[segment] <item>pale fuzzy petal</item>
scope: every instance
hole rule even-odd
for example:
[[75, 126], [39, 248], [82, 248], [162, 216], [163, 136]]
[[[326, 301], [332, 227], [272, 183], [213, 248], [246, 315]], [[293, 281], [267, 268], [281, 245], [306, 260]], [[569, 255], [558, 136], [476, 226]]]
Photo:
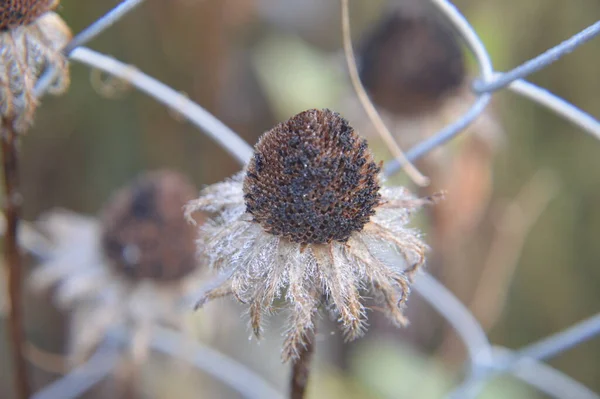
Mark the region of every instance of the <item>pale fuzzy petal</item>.
[[56, 294], [57, 305], [62, 308], [72, 308], [77, 300], [81, 300], [93, 295], [93, 293], [101, 290], [109, 281], [110, 277], [103, 268], [87, 268], [65, 278], [58, 286]]
[[378, 249], [377, 253], [388, 255], [392, 255], [390, 250], [385, 248], [387, 246], [394, 249], [397, 253], [401, 254], [405, 264], [401, 265], [403, 272], [412, 277], [417, 270], [425, 264], [425, 254], [428, 249], [427, 245], [417, 237], [415, 230], [404, 229], [392, 232], [377, 223], [371, 223], [365, 227], [364, 239], [369, 240], [373, 243], [374, 248]]
[[283, 282], [287, 280], [289, 272], [286, 267], [285, 263], [281, 262], [282, 252], [286, 252], [284, 246], [290, 245], [276, 237], [271, 248], [265, 248], [266, 254], [262, 255], [265, 259], [264, 264], [250, 265], [250, 273], [258, 273], [259, 278], [255, 279], [256, 287], [252, 296], [249, 310], [252, 328], [256, 336], [260, 338], [261, 332], [262, 313], [270, 314], [272, 309], [272, 304], [276, 297], [279, 297], [283, 289]]
[[289, 326], [286, 331], [282, 351], [282, 358], [284, 362], [298, 357], [300, 348], [307, 344], [307, 340], [315, 327], [315, 320], [322, 294], [321, 290], [315, 278], [315, 272], [318, 267], [317, 261], [310, 249], [300, 252], [298, 244], [288, 244], [281, 253], [284, 257], [287, 252], [290, 256], [283, 260], [288, 270], [290, 283], [285, 297], [290, 305], [290, 317], [288, 321]]
[[318, 268], [321, 280], [327, 300], [333, 307], [333, 311], [339, 316], [338, 321], [342, 323], [342, 327], [347, 339], [351, 340], [363, 333], [365, 311], [358, 290], [360, 286], [360, 281], [355, 273], [355, 264], [344, 262], [342, 258], [339, 254], [341, 251], [335, 246], [344, 244], [331, 244], [329, 245], [315, 245], [311, 246], [318, 264]]
[[237, 269], [235, 274], [232, 279], [232, 285], [234, 293], [244, 302], [250, 301], [255, 296], [255, 288], [265, 283], [265, 279], [268, 272], [273, 266], [278, 249], [279, 238], [263, 232], [260, 226], [254, 236], [254, 240], [251, 245], [247, 247], [244, 245], [238, 253], [231, 257], [229, 267]]
[[245, 221], [238, 221], [222, 226], [209, 221], [200, 228], [200, 237], [197, 242], [199, 256], [203, 258], [208, 266], [217, 270], [230, 267], [230, 259], [235, 260], [248, 251], [257, 239], [261, 237], [264, 232], [253, 224]]
[[243, 187], [242, 183], [244, 175], [243, 170], [226, 181], [211, 185], [202, 190], [198, 199], [189, 202], [185, 208], [185, 217], [191, 222], [195, 222], [191, 215], [197, 211], [202, 211], [212, 213], [217, 213], [229, 207], [236, 207], [244, 204], [243, 193]]
[[348, 243], [351, 255], [355, 257], [358, 262], [366, 265], [366, 279], [369, 283], [369, 290], [377, 302], [384, 305], [384, 310], [392, 321], [399, 326], [405, 325], [407, 321], [402, 312], [408, 295], [410, 290], [409, 280], [399, 268], [392, 268], [381, 261], [374, 256], [369, 245], [363, 240], [363, 236], [351, 238]]

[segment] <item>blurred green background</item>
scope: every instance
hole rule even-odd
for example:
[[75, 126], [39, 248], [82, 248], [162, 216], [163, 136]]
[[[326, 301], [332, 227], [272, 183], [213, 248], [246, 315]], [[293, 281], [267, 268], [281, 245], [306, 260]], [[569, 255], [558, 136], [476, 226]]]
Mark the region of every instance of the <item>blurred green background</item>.
[[[253, 144], [264, 130], [304, 109], [316, 107], [340, 108], [351, 91], [342, 55], [338, 0], [150, 0], [88, 45], [135, 66], [195, 100]], [[541, 169], [553, 177], [559, 190], [524, 237], [512, 280], [498, 288], [507, 298], [489, 332], [493, 343], [515, 349], [565, 328], [600, 310], [600, 205], [600, 142], [540, 106], [506, 91], [495, 96], [494, 109], [506, 135], [492, 163], [492, 197], [462, 265], [455, 270], [449, 265], [437, 275], [464, 301], [470, 304], [484, 262], [494, 242], [503, 210]], [[41, 212], [57, 207], [94, 215], [112, 192], [142, 171], [166, 167], [188, 174], [199, 187], [219, 181], [240, 169], [233, 159], [202, 133], [154, 100], [129, 88], [115, 86], [109, 77], [73, 63], [71, 88], [64, 97], [43, 99], [34, 128], [22, 142], [22, 188], [25, 219], [34, 220]], [[372, 332], [354, 345], [342, 347], [334, 326], [324, 323], [320, 337], [321, 353], [310, 392], [313, 398], [439, 398], [460, 376], [465, 352], [443, 323], [416, 322], [403, 333], [375, 321]], [[485, 43], [497, 69], [506, 70], [542, 52], [600, 18], [600, 3], [596, 0], [456, 0], [456, 5], [465, 13]], [[600, 118], [600, 39], [593, 40], [529, 79]], [[271, 334], [259, 345], [246, 339], [250, 334], [232, 304], [213, 305], [231, 313], [227, 320], [211, 321], [220, 334], [210, 342], [264, 375], [283, 390], [287, 384], [285, 367], [279, 367], [281, 320], [274, 318], [270, 325]], [[53, 354], [63, 352], [65, 315], [49, 307], [47, 298], [27, 296], [27, 336], [38, 347]], [[600, 388], [600, 338], [596, 338], [548, 362], [598, 392]], [[235, 397], [208, 387], [210, 379], [165, 372], [160, 359], [148, 367], [149, 375], [161, 370], [160, 389], [149, 389], [148, 397]], [[118, 3], [114, 0], [96, 1], [63, 0], [58, 11], [76, 33]], [[384, 1], [351, 1], [352, 33], [357, 40], [383, 14]], [[506, 378], [491, 383], [482, 398], [544, 398], [541, 394]], [[11, 397], [8, 355], [1, 359], [0, 397]], [[59, 376], [32, 366], [38, 388]], [[410, 337], [412, 328], [430, 328], [431, 339], [421, 343]], [[381, 158], [390, 159], [387, 149], [372, 136], [371, 142]], [[8, 354], [5, 340], [0, 342], [0, 353]], [[424, 314], [436, 317], [428, 308]]]

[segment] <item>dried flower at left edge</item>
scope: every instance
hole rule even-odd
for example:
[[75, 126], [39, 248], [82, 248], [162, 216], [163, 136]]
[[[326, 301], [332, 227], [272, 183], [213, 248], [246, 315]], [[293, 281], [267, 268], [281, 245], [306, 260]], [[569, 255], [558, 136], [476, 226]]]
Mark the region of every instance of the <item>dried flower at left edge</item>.
[[407, 323], [403, 314], [413, 274], [424, 264], [426, 247], [417, 231], [406, 226], [413, 212], [430, 201], [416, 198], [403, 188], [382, 187], [378, 168], [366, 143], [340, 115], [329, 110], [312, 110], [303, 112], [276, 126], [262, 136], [255, 148], [254, 156], [245, 171], [224, 182], [213, 185], [203, 190], [199, 199], [190, 203], [186, 211], [189, 216], [196, 210], [213, 213], [216, 218], [200, 227], [199, 252], [208, 265], [221, 272], [221, 284], [205, 293], [199, 302], [230, 294], [249, 306], [250, 322], [256, 335], [260, 336], [262, 315], [274, 312], [276, 299], [283, 299], [291, 314], [282, 351], [283, 360], [297, 360], [315, 326], [315, 317], [321, 307], [325, 307], [339, 321], [347, 339], [354, 339], [365, 331], [367, 319], [364, 295], [373, 297], [392, 322], [399, 325]]
[[58, 6], [59, 0], [11, 0], [0, 3], [0, 127], [8, 125], [18, 133], [25, 133], [32, 124], [38, 101], [34, 93], [35, 86], [42, 73], [48, 68], [55, 69], [55, 75], [48, 90], [51, 94], [59, 94], [65, 91], [69, 84], [68, 62], [61, 51], [71, 38], [71, 31], [62, 19], [53, 10]]
[[116, 193], [105, 207], [100, 220], [63, 211], [51, 213], [39, 223], [56, 245], [46, 261], [32, 274], [30, 282], [35, 290], [54, 288], [57, 306], [73, 311], [70, 342], [71, 359], [75, 364], [85, 360], [111, 330], [125, 330], [132, 338], [129, 348], [132, 359], [138, 362], [145, 358], [154, 325], [168, 325], [186, 333], [189, 310], [185, 296], [197, 291], [204, 274], [195, 257], [195, 229], [187, 223], [183, 216], [183, 205], [197, 194], [193, 185], [181, 175], [170, 171], [159, 171], [145, 174]]

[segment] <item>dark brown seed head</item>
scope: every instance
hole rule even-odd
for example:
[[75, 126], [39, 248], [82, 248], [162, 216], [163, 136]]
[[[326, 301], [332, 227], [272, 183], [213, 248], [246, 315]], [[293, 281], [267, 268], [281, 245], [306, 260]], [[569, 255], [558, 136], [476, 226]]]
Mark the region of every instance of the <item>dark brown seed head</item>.
[[0, 31], [4, 31], [16, 28], [16, 27], [30, 24], [43, 14], [54, 9], [58, 6], [59, 0], [0, 0]]
[[402, 7], [379, 23], [363, 44], [361, 55], [361, 78], [373, 101], [384, 109], [399, 115], [417, 114], [436, 108], [444, 97], [462, 85], [465, 75], [463, 52], [454, 32], [433, 10], [408, 11], [404, 13]]
[[112, 266], [120, 273], [132, 279], [149, 279], [165, 281], [179, 280], [196, 269], [195, 252], [195, 241], [196, 229], [185, 220], [182, 209], [186, 203], [196, 197], [197, 193], [193, 185], [177, 173], [164, 171], [145, 174], [130, 185], [118, 191], [103, 211], [102, 219], [103, 233], [102, 242], [105, 253]]
[[243, 184], [247, 212], [269, 233], [282, 236], [294, 242], [305, 244], [321, 244], [333, 241], [346, 242], [353, 232], [360, 231], [369, 220], [380, 200], [378, 174], [380, 169], [375, 163], [366, 143], [340, 115], [329, 110], [313, 110], [303, 112], [276, 126], [264, 134], [257, 144]]

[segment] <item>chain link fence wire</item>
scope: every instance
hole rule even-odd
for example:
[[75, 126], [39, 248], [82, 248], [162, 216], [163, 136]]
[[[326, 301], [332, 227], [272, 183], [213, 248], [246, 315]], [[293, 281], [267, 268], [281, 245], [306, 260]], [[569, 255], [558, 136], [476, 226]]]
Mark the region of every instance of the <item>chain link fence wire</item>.
[[[600, 313], [555, 334], [517, 350], [493, 346], [482, 327], [468, 309], [442, 284], [424, 272], [416, 278], [415, 289], [453, 328], [465, 346], [468, 355], [466, 377], [446, 398], [451, 399], [463, 399], [476, 398], [489, 380], [503, 374], [510, 374], [551, 397], [569, 399], [600, 399], [599, 395], [568, 376], [542, 362], [600, 335]], [[447, 0], [429, 0], [441, 11], [463, 39], [475, 57], [480, 74], [471, 87], [477, 99], [462, 116], [436, 134], [416, 145], [407, 152], [407, 160], [414, 161], [456, 137], [484, 111], [496, 91], [506, 88], [547, 108], [600, 140], [600, 122], [582, 110], [544, 89], [525, 81], [525, 77], [544, 68], [588, 41], [600, 34], [600, 20], [568, 39], [538, 56], [507, 72], [501, 73], [494, 70], [490, 56], [474, 29], [456, 7]], [[75, 37], [64, 49], [71, 59], [123, 79], [171, 109], [175, 110], [207, 134], [244, 165], [251, 158], [252, 148], [233, 131], [204, 109], [171, 88], [131, 66], [82, 46], [111, 26], [144, 1], [142, 0], [124, 0], [112, 10]], [[183, 359], [200, 370], [221, 381], [248, 398], [281, 398], [279, 394], [255, 373], [209, 348], [197, 345], [184, 355], [178, 348], [182, 338], [175, 332], [161, 329], [153, 338], [152, 347], [157, 351]], [[117, 334], [108, 338], [113, 344], [102, 346], [89, 362], [46, 387], [32, 397], [36, 399], [63, 399], [74, 398], [85, 392], [111, 373], [116, 357], [111, 355], [126, 338]], [[39, 80], [36, 90], [41, 97], [55, 72], [49, 69]], [[384, 174], [388, 176], [398, 172], [402, 165], [393, 159], [385, 165]], [[201, 360], [206, 356], [213, 358], [209, 363]], [[237, 377], [232, 379], [232, 369]]]

